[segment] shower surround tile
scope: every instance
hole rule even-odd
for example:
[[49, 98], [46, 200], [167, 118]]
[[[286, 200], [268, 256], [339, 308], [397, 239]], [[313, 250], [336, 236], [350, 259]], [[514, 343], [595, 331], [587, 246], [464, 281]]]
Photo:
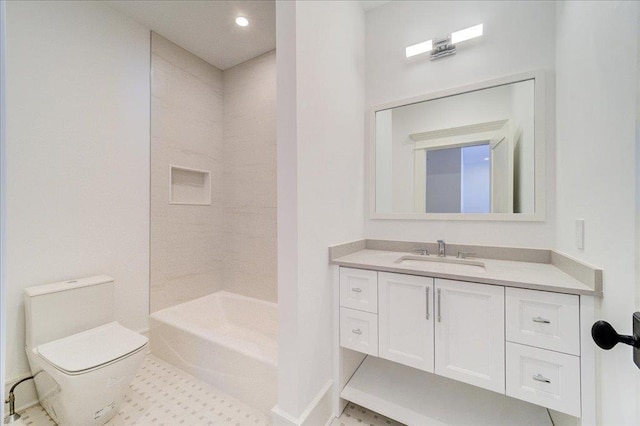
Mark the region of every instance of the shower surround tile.
[[[275, 302], [277, 298], [276, 257], [276, 75], [275, 50], [226, 70], [221, 71], [157, 34], [152, 33], [151, 150], [150, 311], [155, 312], [223, 289], [245, 295]], [[168, 185], [170, 165], [210, 171], [211, 175], [211, 206], [169, 205]]]
[[224, 197], [225, 239], [227, 243], [224, 262], [224, 272], [225, 290], [273, 302], [277, 302], [276, 250], [276, 97], [276, 52], [272, 51], [223, 71], [224, 89]]
[[[157, 34], [152, 32], [151, 143], [151, 198], [150, 261], [150, 311], [154, 312], [223, 289], [224, 215], [222, 206], [224, 173], [223, 168], [223, 75], [221, 71]], [[170, 165], [211, 171], [211, 205], [169, 205]]]

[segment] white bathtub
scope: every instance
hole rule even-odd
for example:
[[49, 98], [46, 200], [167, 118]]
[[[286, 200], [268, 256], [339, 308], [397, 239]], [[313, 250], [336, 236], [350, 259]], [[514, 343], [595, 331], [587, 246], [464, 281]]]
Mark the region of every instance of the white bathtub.
[[153, 313], [150, 317], [150, 346], [153, 354], [234, 397], [262, 411], [269, 417], [271, 408], [277, 403], [277, 304], [222, 291]]

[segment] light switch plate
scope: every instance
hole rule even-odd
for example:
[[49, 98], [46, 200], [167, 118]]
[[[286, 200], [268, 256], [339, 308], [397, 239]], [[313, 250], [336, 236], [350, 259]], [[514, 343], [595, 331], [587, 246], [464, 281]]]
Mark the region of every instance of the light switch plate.
[[575, 222], [575, 243], [577, 248], [582, 250], [583, 248], [584, 250], [584, 219], [577, 219]]

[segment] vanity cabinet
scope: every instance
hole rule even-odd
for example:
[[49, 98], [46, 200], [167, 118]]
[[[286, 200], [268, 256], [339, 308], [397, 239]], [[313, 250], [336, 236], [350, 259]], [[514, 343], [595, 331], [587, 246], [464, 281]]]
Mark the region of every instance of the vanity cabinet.
[[346, 268], [340, 268], [340, 346], [374, 356], [378, 356], [378, 273], [374, 271]]
[[378, 272], [378, 287], [379, 357], [501, 393], [505, 392], [504, 291], [504, 287], [392, 273]]
[[377, 313], [378, 299], [377, 277], [378, 273], [375, 271], [347, 268], [340, 268], [340, 306], [372, 313]]
[[580, 340], [579, 297], [575, 295], [563, 294], [515, 288], [506, 288], [506, 315], [507, 321], [506, 340], [513, 342], [574, 355], [580, 355]]
[[364, 353], [369, 355], [378, 356], [378, 320], [377, 315], [347, 308], [340, 307], [340, 338], [341, 346]]
[[580, 329], [579, 296], [513, 288], [506, 288], [506, 308], [505, 312], [507, 321], [506, 340], [506, 394], [510, 396], [579, 417], [581, 409], [580, 388]]
[[506, 395], [572, 415], [577, 417], [581, 415], [580, 368], [580, 357], [518, 344], [507, 342], [506, 351]]
[[435, 373], [439, 375], [501, 393], [505, 391], [504, 293], [505, 287], [440, 279], [435, 279], [436, 299], [435, 346]]
[[339, 339], [342, 347], [489, 390], [577, 417], [581, 417], [580, 296], [574, 295], [404, 274], [341, 267], [339, 273], [340, 298], [339, 319]]
[[379, 326], [379, 356], [383, 358], [429, 372], [434, 372], [434, 308], [433, 299], [434, 282], [433, 278], [381, 272], [378, 275]]

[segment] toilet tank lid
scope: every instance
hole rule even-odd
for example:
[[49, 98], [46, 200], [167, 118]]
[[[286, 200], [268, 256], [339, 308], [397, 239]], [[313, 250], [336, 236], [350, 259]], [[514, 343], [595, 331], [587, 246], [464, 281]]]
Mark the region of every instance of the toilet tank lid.
[[24, 290], [26, 296], [32, 297], [74, 289], [99, 284], [107, 283], [113, 281], [112, 277], [105, 275], [98, 275], [85, 278], [65, 281], [58, 282], [50, 284], [40, 285], [29, 287]]
[[60, 339], [40, 345], [35, 350], [47, 361], [63, 371], [70, 373], [77, 373], [103, 365], [136, 351], [145, 345], [148, 339], [144, 336], [122, 326], [115, 321], [101, 326], [94, 328]]

